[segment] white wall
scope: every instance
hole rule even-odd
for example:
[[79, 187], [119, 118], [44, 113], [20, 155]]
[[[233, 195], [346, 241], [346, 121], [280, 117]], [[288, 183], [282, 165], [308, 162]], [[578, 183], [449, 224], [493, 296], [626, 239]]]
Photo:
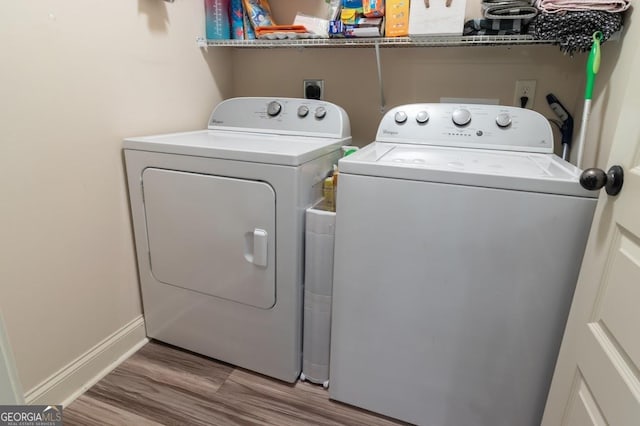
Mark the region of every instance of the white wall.
[[1, 3], [0, 10], [0, 50], [3, 64], [0, 68], [0, 224], [0, 302], [23, 388], [27, 392], [139, 315], [141, 308], [120, 141], [126, 136], [203, 128], [214, 104], [231, 93], [229, 51], [221, 50], [205, 54], [195, 44], [195, 37], [203, 34], [204, 16], [202, 1], [178, 1], [170, 4], [159, 0], [26, 0]]

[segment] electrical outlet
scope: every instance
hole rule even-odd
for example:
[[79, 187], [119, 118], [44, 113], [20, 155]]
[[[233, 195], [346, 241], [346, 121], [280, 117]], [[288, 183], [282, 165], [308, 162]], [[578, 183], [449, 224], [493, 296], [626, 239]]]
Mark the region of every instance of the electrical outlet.
[[303, 82], [303, 97], [306, 99], [316, 99], [320, 100], [324, 99], [324, 80], [312, 79], [305, 79]]
[[518, 107], [522, 107], [528, 109], [533, 109], [535, 97], [536, 80], [519, 80], [516, 81], [514, 97], [513, 105]]

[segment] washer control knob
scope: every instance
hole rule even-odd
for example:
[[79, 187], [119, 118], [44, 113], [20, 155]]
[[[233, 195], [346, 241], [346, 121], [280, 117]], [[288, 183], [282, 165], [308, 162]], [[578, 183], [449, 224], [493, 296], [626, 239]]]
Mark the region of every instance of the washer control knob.
[[309, 112], [309, 108], [307, 106], [303, 105], [302, 105], [298, 108], [297, 112], [298, 116], [302, 118], [306, 117], [307, 116]]
[[276, 116], [281, 112], [282, 108], [281, 104], [276, 101], [273, 101], [268, 104], [267, 109], [267, 114], [272, 117]]
[[504, 128], [510, 126], [511, 122], [512, 122], [511, 117], [508, 113], [499, 113], [496, 118], [496, 123], [499, 127]]
[[416, 116], [416, 121], [421, 124], [422, 124], [426, 123], [429, 119], [429, 115], [427, 111], [419, 111]]
[[323, 119], [326, 115], [327, 112], [325, 108], [321, 106], [315, 109], [315, 117], [318, 119]]
[[396, 112], [394, 117], [396, 123], [401, 124], [405, 123], [407, 120], [407, 114], [403, 111], [399, 111], [397, 112]]
[[459, 108], [455, 110], [454, 109], [452, 116], [452, 122], [458, 126], [464, 126], [470, 123], [471, 119], [471, 114], [469, 110], [463, 108]]

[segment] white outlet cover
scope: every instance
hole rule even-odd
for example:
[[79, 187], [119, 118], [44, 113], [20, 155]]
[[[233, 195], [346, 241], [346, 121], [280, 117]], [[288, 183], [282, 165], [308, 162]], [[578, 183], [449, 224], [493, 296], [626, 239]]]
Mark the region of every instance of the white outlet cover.
[[514, 106], [521, 107], [520, 98], [526, 95], [529, 99], [524, 108], [533, 109], [535, 104], [536, 80], [517, 80], [515, 86], [514, 96], [513, 103]]

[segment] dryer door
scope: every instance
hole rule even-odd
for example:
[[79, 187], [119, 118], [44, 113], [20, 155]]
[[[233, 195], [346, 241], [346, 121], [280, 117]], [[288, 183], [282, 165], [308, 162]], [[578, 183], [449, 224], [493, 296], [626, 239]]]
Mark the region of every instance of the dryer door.
[[143, 173], [143, 190], [151, 271], [155, 279], [163, 283], [265, 309], [272, 307], [275, 303], [275, 194], [271, 186], [263, 182], [152, 168], [147, 168]]

